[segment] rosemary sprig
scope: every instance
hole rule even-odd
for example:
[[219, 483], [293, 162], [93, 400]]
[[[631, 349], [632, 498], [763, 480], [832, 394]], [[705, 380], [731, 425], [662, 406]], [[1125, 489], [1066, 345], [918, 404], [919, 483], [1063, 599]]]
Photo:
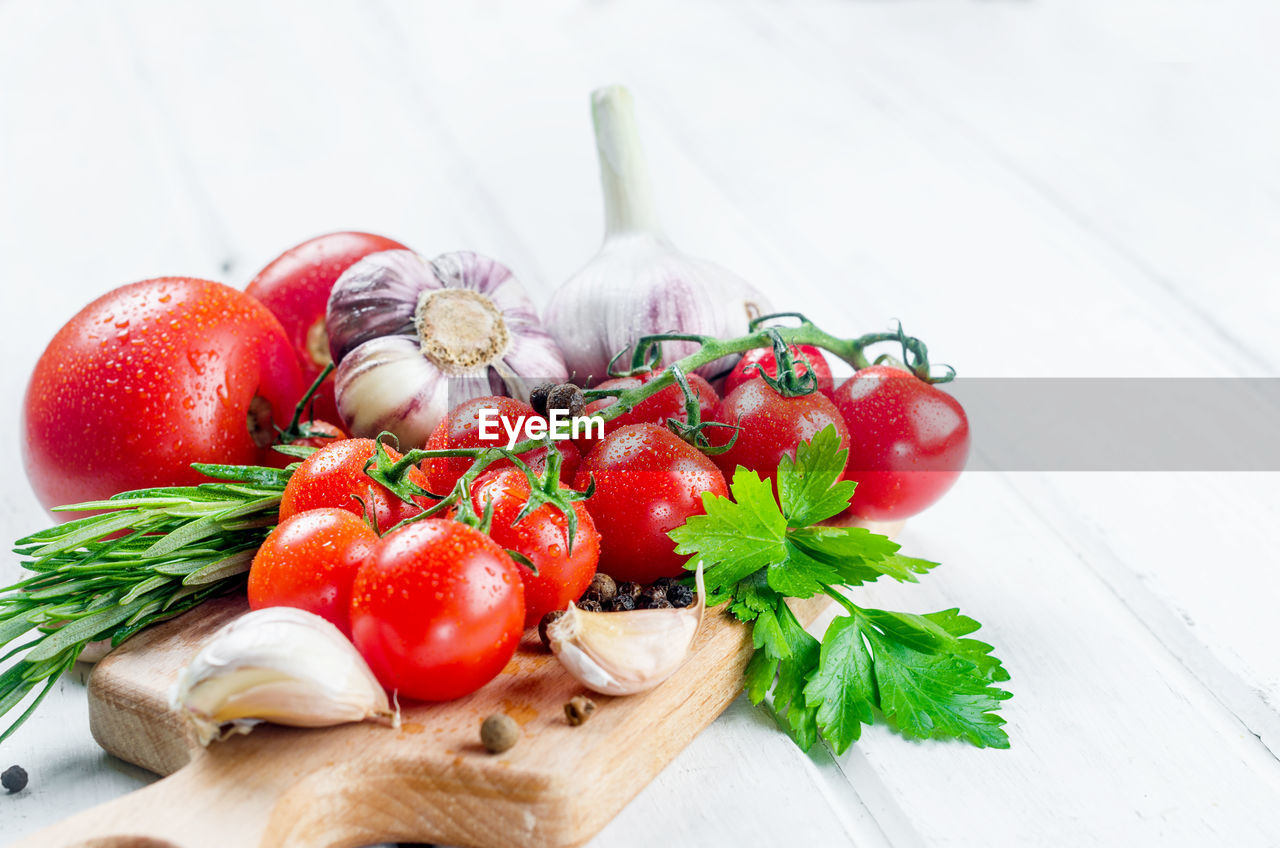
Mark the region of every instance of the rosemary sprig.
[[35, 711], [61, 675], [72, 667], [88, 643], [109, 638], [113, 648], [143, 628], [178, 615], [209, 598], [241, 588], [256, 549], [277, 520], [279, 500], [293, 469], [199, 464], [193, 467], [217, 482], [185, 487], [166, 487], [120, 493], [110, 499], [58, 508], [64, 511], [103, 511], [43, 530], [16, 541], [14, 549], [32, 575], [0, 591], [0, 650], [12, 645], [0, 662], [22, 656], [0, 674], [0, 717], [19, 706], [36, 687], [44, 687], [0, 737], [1, 743]]

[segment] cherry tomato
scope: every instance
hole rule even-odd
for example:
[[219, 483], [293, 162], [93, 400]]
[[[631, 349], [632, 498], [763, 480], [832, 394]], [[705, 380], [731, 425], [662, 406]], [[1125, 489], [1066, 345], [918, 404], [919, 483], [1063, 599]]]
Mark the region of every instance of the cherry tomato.
[[[846, 449], [850, 444], [850, 432], [835, 405], [824, 395], [818, 392], [790, 398], [784, 397], [762, 380], [756, 379], [744, 382], [724, 399], [716, 410], [715, 420], [739, 426], [736, 439], [727, 451], [710, 457], [730, 481], [737, 466], [743, 466], [776, 483], [777, 469], [784, 454], [794, 458], [797, 446], [828, 426], [834, 426]], [[710, 428], [705, 431], [712, 445], [727, 445], [735, 432], [726, 428]]]
[[[688, 419], [684, 395], [680, 387], [673, 384], [641, 402], [632, 410], [604, 423], [604, 435], [631, 424], [648, 423], [664, 425], [670, 417], [686, 423]], [[719, 398], [710, 384], [702, 377], [696, 374], [688, 374], [687, 378], [691, 388], [698, 397], [700, 412], [700, 420], [707, 420], [713, 412]], [[603, 382], [595, 388], [621, 391], [638, 387], [658, 376], [662, 372], [651, 372], [642, 376], [614, 378]], [[610, 405], [617, 398], [605, 397], [593, 401], [585, 407], [584, 415], [589, 415]], [[601, 440], [593, 437], [596, 431], [592, 430], [590, 436], [582, 436], [574, 440], [583, 454]]]
[[[745, 353], [726, 378], [723, 389], [726, 396], [739, 386], [752, 379], [760, 379], [760, 368], [771, 377], [777, 377], [777, 363], [774, 350], [770, 347], [753, 349]], [[796, 374], [801, 375], [808, 373], [811, 367], [817, 383], [817, 390], [830, 398], [835, 387], [828, 362], [820, 349], [809, 345], [790, 345], [790, 350], [795, 360]]]
[[176, 277], [149, 280], [120, 287], [87, 305], [58, 332], [36, 364], [23, 404], [24, 462], [36, 495], [46, 507], [108, 497], [120, 491], [156, 486], [197, 484], [208, 480], [190, 467], [193, 462], [266, 465], [288, 460], [269, 448], [275, 436], [273, 426], [286, 424], [305, 387], [285, 334], [271, 313], [247, 294], [212, 281]]
[[[385, 532], [403, 519], [417, 514], [435, 502], [426, 497], [418, 497], [415, 504], [408, 504], [364, 473], [364, 465], [374, 455], [375, 443], [370, 439], [347, 439], [329, 444], [307, 458], [294, 472], [283, 492], [279, 512], [281, 521], [309, 510], [325, 508], [339, 508], [363, 518], [367, 508], [375, 517], [379, 532]], [[428, 488], [426, 477], [417, 467], [409, 469], [408, 479], [424, 489]], [[386, 451], [393, 460], [401, 457], [400, 453], [387, 446]]]
[[685, 557], [676, 554], [668, 532], [682, 525], [689, 516], [704, 513], [701, 496], [705, 492], [726, 497], [728, 493], [724, 476], [710, 459], [663, 427], [655, 424], [628, 425], [610, 434], [582, 461], [573, 486], [584, 491], [593, 476], [597, 488], [586, 504], [601, 538], [600, 569], [617, 579], [649, 583], [660, 577], [681, 576]]
[[293, 439], [288, 443], [294, 446], [322, 448], [348, 438], [347, 434], [336, 426], [326, 421], [316, 420], [306, 423], [310, 435]]
[[524, 473], [513, 466], [485, 472], [472, 486], [473, 506], [482, 514], [488, 501], [493, 503], [493, 512], [489, 536], [503, 548], [521, 553], [534, 563], [538, 574], [525, 567], [520, 567], [525, 593], [525, 628], [535, 626], [547, 612], [564, 609], [586, 591], [595, 573], [599, 557], [600, 537], [583, 503], [572, 504], [578, 521], [571, 550], [569, 546], [567, 521], [564, 513], [549, 505], [541, 506], [517, 522], [516, 518], [528, 502], [531, 487]]
[[284, 520], [268, 535], [254, 557], [248, 579], [248, 599], [252, 609], [276, 606], [290, 606], [308, 611], [327, 619], [350, 638], [351, 632], [350, 611], [352, 588], [357, 570], [372, 554], [379, 541], [378, 535], [361, 519], [344, 509], [327, 508], [306, 511]]
[[[511, 439], [507, 427], [521, 430], [517, 442], [529, 438], [529, 424], [535, 420], [546, 421], [527, 404], [511, 397], [490, 396], [472, 399], [455, 406], [435, 429], [425, 445], [428, 450], [506, 446]], [[470, 457], [432, 458], [422, 463], [433, 492], [446, 496], [474, 462]], [[562, 479], [571, 480], [579, 464], [580, 453], [571, 440], [560, 440], [555, 443], [562, 456]], [[539, 473], [545, 470], [547, 448], [539, 448], [520, 455], [521, 459]], [[482, 435], [480, 418], [483, 410], [490, 410], [497, 414], [486, 416], [490, 422], [487, 436]], [[493, 469], [512, 465], [509, 461], [501, 460], [488, 467]]]
[[[386, 250], [403, 249], [403, 244], [381, 236], [359, 232], [338, 232], [316, 237], [289, 249], [262, 269], [245, 290], [265, 305], [281, 322], [292, 344], [307, 386], [331, 360], [325, 321], [327, 302], [334, 283], [348, 267], [369, 254]], [[315, 415], [329, 421], [341, 421], [334, 398], [334, 379], [331, 374], [322, 384], [315, 396]]]
[[497, 543], [475, 529], [450, 520], [426, 519], [384, 536], [370, 559], [358, 571], [354, 585], [351, 611], [353, 642], [385, 688], [415, 699], [437, 701], [454, 699], [474, 691], [496, 676], [511, 658], [521, 638], [525, 614], [524, 589], [517, 566]]
[[970, 441], [968, 421], [962, 406], [949, 394], [903, 370], [887, 366], [873, 366], [860, 370], [835, 390], [834, 401], [854, 437], [845, 478], [859, 483], [846, 516], [875, 521], [897, 521], [918, 513], [939, 499], [955, 482], [967, 459]]

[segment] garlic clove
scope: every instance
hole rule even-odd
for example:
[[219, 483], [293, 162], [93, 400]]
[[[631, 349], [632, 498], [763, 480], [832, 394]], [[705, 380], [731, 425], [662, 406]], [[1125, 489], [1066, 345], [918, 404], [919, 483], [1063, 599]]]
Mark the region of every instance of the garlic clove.
[[551, 649], [571, 675], [589, 689], [607, 695], [629, 695], [649, 690], [668, 678], [686, 661], [705, 612], [703, 575], [701, 561], [696, 570], [697, 601], [691, 607], [605, 612], [584, 611], [571, 602], [565, 614], [548, 626], [546, 632]]
[[386, 694], [363, 659], [338, 628], [312, 613], [285, 606], [252, 611], [219, 630], [181, 672], [170, 694], [171, 706], [189, 718], [202, 746], [233, 733], [246, 733], [262, 721], [300, 727], [318, 727], [372, 719], [398, 723], [398, 715], [391, 710]]

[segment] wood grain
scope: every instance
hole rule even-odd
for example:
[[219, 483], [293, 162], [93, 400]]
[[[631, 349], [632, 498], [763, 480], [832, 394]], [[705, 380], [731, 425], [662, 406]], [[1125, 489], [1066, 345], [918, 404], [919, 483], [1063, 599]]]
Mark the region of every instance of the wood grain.
[[[671, 678], [650, 692], [619, 699], [586, 693], [528, 631], [513, 660], [496, 679], [471, 696], [448, 703], [405, 705], [400, 729], [365, 724], [310, 730], [265, 726], [201, 749], [188, 725], [168, 707], [168, 691], [178, 673], [213, 632], [248, 609], [242, 598], [219, 599], [132, 639], [98, 665], [89, 681], [90, 724], [96, 741], [118, 757], [169, 777], [151, 786], [41, 832], [20, 844], [53, 848], [117, 837], [144, 837], [182, 848], [215, 848], [225, 845], [342, 848], [382, 841], [442, 842], [488, 848], [553, 848], [582, 844], [599, 830], [737, 696], [751, 647], [748, 629], [716, 609], [708, 613], [688, 662]], [[520, 743], [502, 755], [488, 754], [479, 743], [478, 729], [483, 718], [498, 711], [512, 716], [522, 728]], [[582, 726], [569, 726], [562, 708], [571, 696], [585, 693], [599, 704], [595, 715]], [[813, 620], [824, 604], [819, 599], [796, 606], [802, 622]]]

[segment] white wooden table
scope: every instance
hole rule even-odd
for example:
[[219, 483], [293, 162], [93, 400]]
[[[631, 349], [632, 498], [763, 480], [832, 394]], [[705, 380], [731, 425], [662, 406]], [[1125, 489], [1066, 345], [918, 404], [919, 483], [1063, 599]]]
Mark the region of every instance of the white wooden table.
[[[18, 403], [31, 367], [53, 331], [89, 299], [123, 282], [175, 273], [243, 283], [280, 250], [318, 232], [358, 227], [402, 239], [428, 255], [468, 247], [502, 258], [542, 297], [595, 252], [602, 225], [586, 93], [615, 80], [633, 88], [664, 222], [676, 242], [754, 279], [779, 302], [849, 334], [883, 328], [896, 317], [966, 376], [1277, 376], [1280, 361], [1280, 6], [1263, 0], [1097, 0], [776, 3], [772, 2], [329, 3], [4, 1], [0, 3], [0, 343], [4, 344], [0, 536], [11, 539], [45, 522], [18, 468]], [[868, 588], [870, 602], [921, 611], [956, 605], [980, 620], [1012, 672], [1008, 752], [909, 742], [877, 725], [845, 756], [799, 753], [764, 714], [739, 700], [592, 843], [600, 846], [689, 845], [1280, 845], [1280, 644], [1277, 474], [1063, 473], [973, 473], [904, 533], [907, 550], [945, 563], [918, 586]], [[81, 676], [72, 675], [0, 754], [0, 767], [20, 762], [32, 777], [24, 794], [0, 798], [0, 844], [142, 784], [150, 777], [101, 753], [88, 735]], [[19, 575], [12, 556], [0, 563], [5, 582]]]

